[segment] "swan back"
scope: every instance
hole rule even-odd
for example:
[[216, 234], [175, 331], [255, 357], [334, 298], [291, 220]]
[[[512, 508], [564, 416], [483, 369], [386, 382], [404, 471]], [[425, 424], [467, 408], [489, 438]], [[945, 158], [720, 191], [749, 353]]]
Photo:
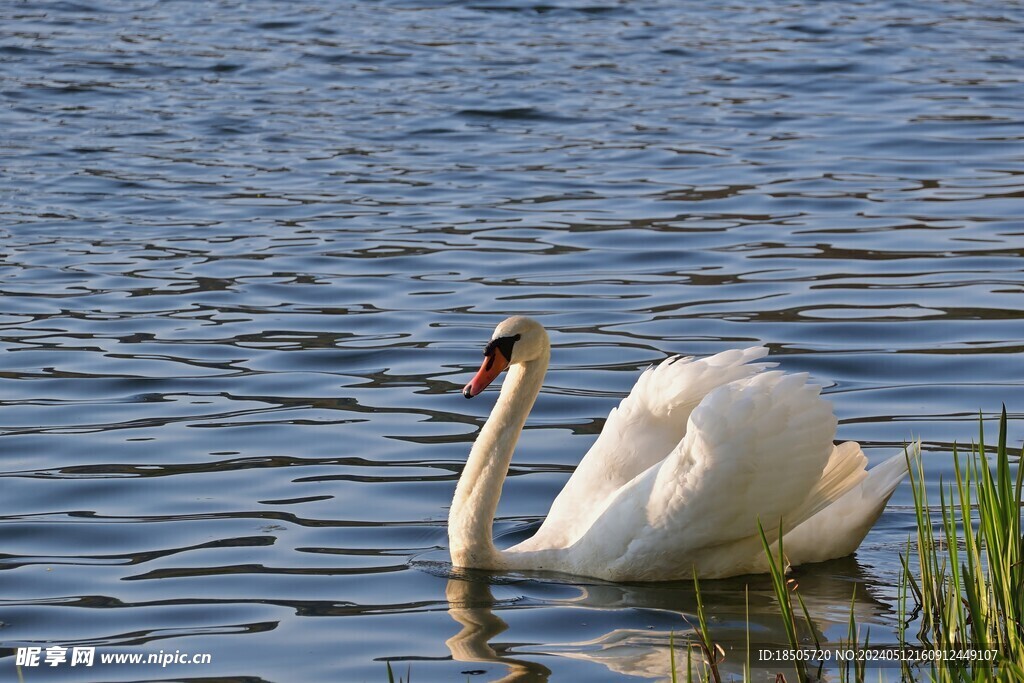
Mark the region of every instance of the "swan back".
[[629, 394], [609, 415], [601, 433], [554, 502], [543, 525], [530, 541], [540, 546], [565, 547], [575, 542], [589, 528], [613, 495], [630, 481], [654, 465], [663, 461], [679, 444], [686, 433], [690, 414], [711, 391], [730, 382], [751, 377], [776, 364], [751, 362], [768, 355], [766, 347], [752, 347], [744, 350], [730, 350], [702, 359], [675, 356], [647, 369], [641, 376]]

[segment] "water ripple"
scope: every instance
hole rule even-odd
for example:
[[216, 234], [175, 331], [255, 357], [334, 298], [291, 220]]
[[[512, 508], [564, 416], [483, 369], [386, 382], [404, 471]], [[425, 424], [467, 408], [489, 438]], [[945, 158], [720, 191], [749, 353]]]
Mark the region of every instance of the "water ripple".
[[[477, 575], [447, 569], [445, 519], [455, 479], [490, 403], [465, 402], [458, 394], [494, 324], [510, 312], [536, 315], [552, 331], [553, 365], [510, 472], [496, 529], [505, 540], [527, 535], [640, 370], [670, 353], [701, 354], [764, 342], [789, 370], [812, 372], [835, 403], [840, 438], [858, 438], [873, 460], [921, 435], [933, 482], [949, 471], [949, 452], [974, 434], [977, 411], [1011, 410], [1011, 441], [1020, 442], [1021, 318], [1024, 183], [1021, 12], [1005, 3], [950, 0], [918, 6], [886, 2], [721, 5], [646, 3], [390, 0], [378, 3], [161, 3], [41, 2], [0, 7], [0, 286], [0, 434], [3, 438], [3, 643], [214, 652], [214, 663], [195, 675], [227, 680], [376, 680], [385, 673], [383, 660], [411, 662], [416, 680], [461, 680], [471, 673], [616, 681], [621, 675], [664, 676], [669, 633], [684, 633], [695, 606], [688, 586], [614, 586], [546, 577]], [[858, 619], [879, 635], [896, 629], [893, 582], [912, 517], [903, 488], [857, 557], [800, 572], [823, 642], [844, 636], [853, 581]], [[722, 642], [745, 643], [744, 581], [709, 588]], [[765, 634], [779, 630], [768, 585], [751, 583], [751, 618]], [[103, 679], [140, 680], [139, 671], [109, 667]]]

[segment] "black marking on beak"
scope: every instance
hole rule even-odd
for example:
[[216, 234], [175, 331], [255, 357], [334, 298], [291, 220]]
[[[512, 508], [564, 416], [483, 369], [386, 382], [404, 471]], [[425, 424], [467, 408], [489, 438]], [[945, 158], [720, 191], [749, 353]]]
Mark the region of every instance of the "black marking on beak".
[[514, 344], [521, 339], [521, 335], [517, 334], [516, 335], [497, 338], [490, 341], [484, 350], [484, 354], [488, 359], [488, 363], [485, 369], [489, 370], [493, 364], [495, 349], [499, 350], [508, 362], [511, 363]]

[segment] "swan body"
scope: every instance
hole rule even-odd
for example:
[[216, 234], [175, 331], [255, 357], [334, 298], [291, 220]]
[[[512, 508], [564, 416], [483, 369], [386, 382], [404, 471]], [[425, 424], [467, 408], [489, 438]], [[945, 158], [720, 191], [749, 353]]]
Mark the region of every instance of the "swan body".
[[475, 442], [457, 486], [449, 517], [449, 542], [453, 565], [494, 570], [548, 570], [617, 581], [659, 581], [699, 577], [716, 578], [768, 571], [757, 526], [759, 521], [770, 538], [782, 527], [789, 565], [828, 560], [847, 555], [857, 549], [907, 470], [907, 458], [903, 451], [868, 472], [866, 456], [855, 442], [832, 445], [837, 422], [830, 405], [804, 373], [788, 375], [771, 369], [776, 364], [760, 362], [769, 352], [763, 347], [727, 351], [704, 359], [673, 357], [644, 372], [629, 395], [610, 414], [600, 435], [564, 487], [535, 535], [508, 550], [498, 550], [492, 542], [492, 523], [516, 442], [542, 385], [550, 357], [548, 334], [537, 321], [516, 315], [497, 326], [479, 371], [462, 392], [470, 399], [508, 369], [497, 402]]

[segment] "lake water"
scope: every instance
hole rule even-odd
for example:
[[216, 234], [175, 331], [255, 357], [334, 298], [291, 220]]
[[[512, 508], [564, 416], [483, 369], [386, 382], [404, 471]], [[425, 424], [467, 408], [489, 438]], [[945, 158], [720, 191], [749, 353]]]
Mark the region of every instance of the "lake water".
[[[952, 445], [977, 435], [977, 415], [1009, 406], [1012, 442], [1020, 444], [1024, 375], [1024, 7], [985, 0], [721, 3], [592, 0], [429, 2], [0, 2], [0, 436], [0, 677], [15, 680], [14, 646], [96, 647], [96, 665], [22, 668], [25, 681], [385, 681], [387, 664], [415, 681], [658, 680], [668, 674], [670, 636], [685, 641], [697, 605], [689, 584], [620, 585], [555, 577], [451, 573], [445, 549], [447, 507], [468, 448], [497, 396], [493, 390], [470, 403], [460, 395], [495, 324], [512, 312], [536, 316], [552, 331], [552, 368], [511, 468], [495, 529], [507, 539], [528, 535], [639, 371], [670, 353], [705, 354], [764, 342], [787, 371], [808, 371], [823, 384], [840, 420], [838, 438], [859, 440], [874, 463], [920, 435], [930, 483], [950, 474]], [[845, 637], [850, 603], [873, 642], [894, 642], [898, 556], [914, 526], [905, 484], [855, 557], [796, 570], [802, 593], [825, 643]], [[754, 643], [784, 640], [768, 580], [755, 577], [704, 584], [712, 632], [727, 648], [727, 671], [738, 671], [747, 632]], [[210, 653], [209, 665], [100, 665], [100, 653]]]

